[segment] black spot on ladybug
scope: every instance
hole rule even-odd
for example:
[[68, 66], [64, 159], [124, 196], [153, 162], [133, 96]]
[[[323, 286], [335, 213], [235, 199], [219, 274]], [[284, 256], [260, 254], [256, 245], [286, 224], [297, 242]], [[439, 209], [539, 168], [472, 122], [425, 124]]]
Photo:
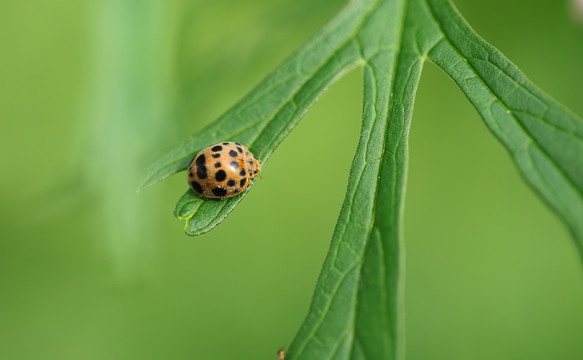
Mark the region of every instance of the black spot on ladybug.
[[239, 174], [242, 176], [246, 175], [245, 169], [242, 169]]
[[228, 187], [229, 186], [234, 186], [235, 184], [235, 180], [231, 179], [227, 182]]
[[227, 190], [223, 188], [217, 187], [213, 189], [212, 188], [212, 193], [216, 196], [225, 196], [227, 192]]
[[240, 152], [238, 153], [243, 153], [243, 151], [241, 147], [237, 147], [237, 150]]
[[229, 153], [230, 156], [233, 157], [237, 157], [237, 152], [233, 150], [230, 150]]
[[222, 155], [220, 153], [216, 153], [211, 156], [214, 158], [218, 158]]
[[234, 143], [237, 145], [241, 146], [241, 144], [239, 143]]
[[239, 189], [235, 189], [234, 192], [234, 193], [238, 193], [240, 190]]
[[232, 161], [230, 164], [231, 168], [233, 168], [235, 170], [239, 168], [239, 163], [236, 161]]
[[214, 152], [217, 152], [222, 150], [222, 146], [218, 145], [213, 147], [210, 149]]
[[240, 180], [240, 186], [242, 187], [246, 184], [247, 180], [247, 178], [244, 178]]
[[220, 182], [220, 181], [224, 181], [226, 178], [226, 172], [223, 170], [219, 170], [215, 175], [215, 179]]
[[201, 194], [203, 193], [203, 189], [201, 185], [197, 182], [195, 181], [191, 181], [191, 185], [194, 190], [198, 193]]
[[223, 145], [229, 145], [229, 142], [224, 142]]
[[199, 179], [206, 179], [207, 177], [207, 170], [206, 166], [202, 165], [199, 165], [196, 172]]
[[196, 165], [200, 166], [205, 164], [206, 159], [204, 154], [201, 154], [196, 160]]
[[189, 175], [190, 177], [194, 177], [194, 173], [191, 171], [190, 170]]
[[214, 165], [215, 168], [217, 168], [221, 167], [221, 162], [216, 162]]
[[248, 161], [250, 165], [254, 165], [253, 164], [252, 160], [250, 160]]

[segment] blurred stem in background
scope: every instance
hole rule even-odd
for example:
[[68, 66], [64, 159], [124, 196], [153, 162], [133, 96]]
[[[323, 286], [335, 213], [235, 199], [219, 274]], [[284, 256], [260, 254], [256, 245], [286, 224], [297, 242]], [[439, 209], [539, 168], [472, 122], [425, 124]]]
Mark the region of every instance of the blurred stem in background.
[[85, 169], [91, 193], [95, 195], [94, 203], [86, 205], [98, 207], [97, 216], [94, 220], [94, 234], [110, 253], [117, 281], [127, 281], [146, 271], [147, 259], [156, 245], [155, 241], [160, 235], [159, 211], [154, 204], [160, 204], [160, 192], [150, 192], [146, 197], [136, 193], [137, 180], [142, 169], [159, 151], [161, 142], [166, 142], [176, 126], [171, 115], [174, 86], [173, 65], [174, 61], [173, 20], [174, 15], [172, 3], [156, 0], [104, 0], [96, 3], [94, 23], [95, 49], [92, 57], [94, 78], [90, 83], [89, 99], [91, 122], [81, 144]]

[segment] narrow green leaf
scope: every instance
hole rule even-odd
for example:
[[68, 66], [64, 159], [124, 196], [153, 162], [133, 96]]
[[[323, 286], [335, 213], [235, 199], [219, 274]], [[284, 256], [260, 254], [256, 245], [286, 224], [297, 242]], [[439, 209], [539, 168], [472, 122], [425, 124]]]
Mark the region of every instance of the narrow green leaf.
[[[360, 139], [350, 173], [347, 192], [328, 255], [318, 282], [309, 314], [289, 350], [290, 359], [404, 359], [403, 279], [404, 275], [403, 256], [402, 218], [407, 162], [407, 139], [414, 98], [424, 58], [423, 49], [430, 48], [431, 37], [423, 37], [422, 41], [417, 41], [418, 35], [413, 24], [417, 15], [414, 2], [407, 9], [405, 1], [384, 1], [360, 32], [358, 38], [364, 49], [378, 49], [368, 51], [364, 71], [364, 113]], [[368, 34], [380, 34], [372, 38]]]
[[444, 70], [458, 85], [475, 107], [491, 130], [508, 150], [521, 174], [526, 181], [535, 191], [559, 216], [565, 222], [575, 239], [583, 257], [583, 121], [535, 86], [503, 55], [474, 32], [448, 0], [426, 0], [433, 18], [432, 25], [435, 31], [442, 34], [442, 38], [429, 53], [429, 58]]
[[[145, 171], [140, 181], [139, 189], [143, 189], [175, 173], [186, 169], [196, 153], [205, 147], [221, 141], [236, 141], [246, 145], [256, 155], [263, 149], [262, 160], [264, 165], [274, 150], [294, 127], [308, 109], [326, 89], [332, 83], [357, 64], [361, 60], [360, 51], [354, 38], [355, 33], [375, 5], [374, 1], [366, 0], [352, 2], [341, 13], [262, 82], [249, 94], [216, 121], [200, 133], [174, 147]], [[197, 235], [208, 231], [223, 220], [247, 193], [225, 201], [211, 200], [199, 206], [193, 205], [200, 202], [193, 193], [187, 192], [179, 203], [189, 203], [193, 206], [181, 207], [179, 216], [187, 220], [186, 231], [188, 235]]]

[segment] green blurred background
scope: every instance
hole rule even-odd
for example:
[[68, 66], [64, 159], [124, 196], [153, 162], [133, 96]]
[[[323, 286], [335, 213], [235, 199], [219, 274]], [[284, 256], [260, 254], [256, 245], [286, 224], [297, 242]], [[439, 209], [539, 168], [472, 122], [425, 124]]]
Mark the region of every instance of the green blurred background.
[[[283, 0], [273, 1], [36, 0], [31, 2], [0, 1], [0, 166], [0, 359], [141, 359], [274, 359], [278, 348], [289, 345], [305, 314], [339, 211], [358, 134], [362, 102], [360, 69], [347, 75], [328, 91], [264, 166], [263, 178], [225, 222], [207, 235], [191, 239], [182, 233], [183, 223], [172, 217], [173, 206], [187, 186], [182, 173], [138, 195], [135, 191], [140, 171], [170, 146], [202, 128], [227, 109], [341, 8], [344, 1]], [[522, 182], [508, 157], [459, 90], [439, 69], [427, 62], [417, 97], [410, 141], [410, 167], [406, 208], [408, 360], [525, 359], [583, 359], [583, 272], [576, 249], [563, 225]], [[519, 66], [532, 81], [575, 112], [583, 115], [583, 28], [573, 17], [567, 1], [529, 0], [454, 1], [475, 29]], [[315, 160], [303, 163], [303, 178], [290, 177], [298, 158]], [[308, 184], [326, 183], [326, 192]], [[314, 158], [311, 144], [317, 144], [319, 157]]]

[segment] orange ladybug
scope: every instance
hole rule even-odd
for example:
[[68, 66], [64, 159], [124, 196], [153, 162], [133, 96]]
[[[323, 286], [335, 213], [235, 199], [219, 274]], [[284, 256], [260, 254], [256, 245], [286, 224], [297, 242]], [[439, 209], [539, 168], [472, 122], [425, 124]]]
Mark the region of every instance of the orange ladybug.
[[261, 168], [260, 160], [256, 159], [252, 153], [244, 146], [238, 143], [232, 142], [223, 142], [208, 147], [199, 152], [193, 159], [188, 169], [188, 182], [193, 191], [205, 198], [216, 198], [223, 199], [234, 196], [248, 189], [251, 184], [253, 179], [260, 174]]

